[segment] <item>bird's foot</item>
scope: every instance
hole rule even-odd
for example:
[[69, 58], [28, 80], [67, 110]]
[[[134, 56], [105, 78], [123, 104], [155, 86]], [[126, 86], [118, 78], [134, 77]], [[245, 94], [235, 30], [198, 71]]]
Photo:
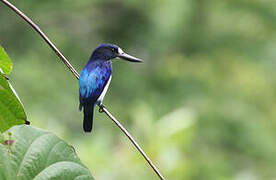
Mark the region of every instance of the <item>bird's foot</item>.
[[102, 104], [100, 104], [99, 107], [99, 111], [100, 113], [104, 112], [104, 108], [106, 107]]

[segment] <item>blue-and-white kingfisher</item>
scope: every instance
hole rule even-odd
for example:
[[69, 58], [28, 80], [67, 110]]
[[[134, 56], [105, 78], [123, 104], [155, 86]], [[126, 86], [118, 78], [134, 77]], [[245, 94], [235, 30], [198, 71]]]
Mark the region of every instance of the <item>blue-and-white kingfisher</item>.
[[131, 56], [127, 54], [119, 47], [115, 45], [111, 44], [102, 44], [94, 50], [89, 60], [81, 72], [79, 80], [79, 100], [80, 104], [79, 106], [80, 112], [83, 108], [84, 115], [83, 128], [85, 132], [91, 132], [93, 124], [93, 114], [95, 105], [102, 106], [103, 99], [106, 93], [112, 77], [112, 65], [111, 60], [117, 57], [121, 59], [133, 62], [142, 62], [142, 60], [138, 58]]

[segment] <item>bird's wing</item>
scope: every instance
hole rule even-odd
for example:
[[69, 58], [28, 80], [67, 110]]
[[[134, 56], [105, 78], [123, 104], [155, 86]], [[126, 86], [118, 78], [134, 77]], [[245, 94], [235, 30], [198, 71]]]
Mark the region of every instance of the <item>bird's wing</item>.
[[111, 71], [110, 71], [107, 69], [101, 69], [100, 67], [96, 67], [96, 68], [92, 70], [84, 69], [81, 73], [79, 82], [80, 90], [79, 88], [80, 102], [80, 109], [82, 105], [89, 102], [91, 103], [95, 103], [101, 94], [109, 79], [111, 75]]

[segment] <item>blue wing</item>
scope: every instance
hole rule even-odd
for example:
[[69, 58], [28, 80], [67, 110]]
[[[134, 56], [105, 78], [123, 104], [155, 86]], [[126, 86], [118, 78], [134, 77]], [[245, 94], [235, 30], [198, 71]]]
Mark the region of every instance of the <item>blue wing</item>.
[[87, 65], [82, 71], [80, 75], [79, 84], [80, 110], [84, 104], [91, 103], [95, 104], [97, 100], [101, 94], [104, 88], [107, 83], [112, 71], [111, 63], [109, 62], [102, 62], [100, 63], [92, 63]]

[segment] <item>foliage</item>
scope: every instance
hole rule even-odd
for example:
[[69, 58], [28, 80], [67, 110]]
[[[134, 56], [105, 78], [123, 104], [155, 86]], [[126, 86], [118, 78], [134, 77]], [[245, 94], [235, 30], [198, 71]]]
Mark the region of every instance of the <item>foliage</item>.
[[19, 126], [15, 126], [8, 131], [11, 135], [10, 139], [5, 141], [6, 142], [0, 145], [0, 179], [10, 179], [27, 180], [31, 179], [38, 180], [60, 179], [67, 180], [71, 179], [80, 180], [89, 180], [93, 179], [88, 169], [82, 164], [77, 156], [73, 147], [69, 145], [53, 134], [30, 126], [23, 125]]
[[[19, 99], [18, 98], [16, 93], [13, 89], [6, 76], [0, 72], [0, 132], [3, 132], [10, 128], [14, 125], [24, 124], [26, 121], [26, 115], [22, 106]], [[8, 74], [10, 73], [12, 68], [12, 64], [10, 59], [2, 47], [0, 45], [0, 69], [1, 71], [1, 68], [3, 73]]]
[[3, 48], [3, 47], [0, 46], [0, 72], [4, 74], [9, 74], [11, 72], [12, 68], [12, 63], [9, 57]]

